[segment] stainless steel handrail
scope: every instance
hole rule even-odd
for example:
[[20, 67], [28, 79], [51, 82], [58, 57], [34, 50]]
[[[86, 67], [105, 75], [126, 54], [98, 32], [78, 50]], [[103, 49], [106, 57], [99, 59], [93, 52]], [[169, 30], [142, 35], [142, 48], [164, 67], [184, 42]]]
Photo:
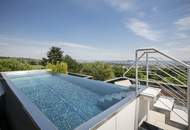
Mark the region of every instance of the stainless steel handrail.
[[[179, 86], [175, 92], [180, 92], [185, 95], [187, 96], [183, 96], [179, 93], [177, 94], [180, 96], [187, 98], [188, 117], [188, 129], [190, 129], [190, 65], [187, 64], [179, 60], [164, 53], [153, 48], [146, 48], [144, 49], [140, 49], [136, 50], [135, 57], [135, 64], [132, 65], [132, 68], [131, 66], [129, 71], [128, 69], [123, 75], [123, 78], [135, 65], [135, 70], [136, 74], [135, 78], [136, 86], [137, 86], [136, 89], [137, 96], [139, 93], [138, 87], [139, 77], [138, 78], [139, 70], [139, 61], [143, 58], [144, 54], [146, 54], [146, 66], [144, 66], [146, 69], [146, 83], [148, 87], [148, 82], [150, 82], [149, 80], [149, 76], [148, 76], [151, 71], [149, 69], [149, 60], [150, 58], [148, 54], [153, 54], [151, 53], [157, 54], [170, 60], [176, 64], [178, 64], [180, 67], [180, 68], [178, 66], [171, 64], [173, 63], [168, 63], [173, 67], [177, 69], [170, 68], [168, 65], [166, 65], [170, 71], [179, 76], [179, 74], [181, 78], [183, 78], [183, 83], [181, 80], [175, 77], [163, 70], [163, 69], [156, 66], [156, 70], [157, 69], [166, 75], [172, 78], [179, 83], [184, 86], [187, 86], [187, 92], [183, 91], [184, 90], [180, 87]], [[186, 76], [187, 77], [187, 84], [185, 83], [184, 82], [186, 80]], [[143, 54], [143, 56], [141, 55], [139, 58], [139, 53]], [[186, 69], [181, 69], [182, 66], [183, 67]], [[183, 73], [187, 73], [187, 76], [185, 74]], [[176, 87], [178, 86], [173, 86]], [[166, 82], [168, 82], [167, 80]], [[187, 72], [186, 71], [187, 69]]]
[[[183, 98], [186, 98], [178, 92], [173, 89], [173, 88], [166, 84], [165, 85], [170, 88], [177, 94], [179, 94], [177, 95]], [[159, 78], [163, 79], [163, 76], [161, 76], [155, 73], [154, 75], [158, 76]], [[164, 80], [166, 81], [165, 78]], [[176, 86], [175, 88], [177, 88]], [[181, 91], [180, 90], [180, 92], [181, 92]]]
[[185, 106], [187, 104], [182, 100], [178, 97], [178, 96], [173, 93], [168, 89], [162, 85], [160, 84], [156, 84], [158, 85], [168, 94], [176, 100], [181, 103]]
[[[127, 69], [127, 70], [123, 75], [124, 78], [126, 74], [134, 67], [135, 67], [135, 63], [133, 64], [128, 68], [130, 69]], [[145, 53], [142, 53], [140, 57], [137, 59], [139, 60], [143, 57]]]
[[[159, 62], [159, 63], [162, 62], [161, 64], [167, 66], [169, 67], [167, 68], [173, 68], [171, 67], [175, 68], [175, 71], [180, 74], [182, 75], [180, 76], [184, 76], [182, 77], [187, 78], [187, 75], [183, 74], [188, 72], [185, 71], [181, 69], [183, 68], [179, 68], [177, 65], [173, 65], [173, 64], [169, 62], [165, 63], [162, 61], [165, 61], [163, 58], [159, 57], [160, 60], [156, 59], [158, 58], [152, 57], [148, 57], [149, 59], [153, 59]], [[142, 58], [143, 58], [143, 57], [142, 56]]]
[[[178, 84], [167, 83], [159, 81], [149, 79], [148, 82], [154, 83], [155, 82], [162, 84], [166, 85], [164, 84], [174, 86], [186, 87], [188, 86], [184, 85], [186, 86]], [[124, 77], [126, 78], [135, 82], [135, 79], [134, 78]], [[140, 82], [146, 82], [148, 80], [139, 79]], [[140, 70], [140, 72], [141, 72], [141, 71]], [[151, 74], [151, 73], [150, 72], [150, 74]]]
[[[187, 93], [185, 91], [179, 87], [178, 89], [177, 87], [178, 90], [185, 94]], [[157, 67], [157, 68], [166, 74], [168, 74], [168, 76], [172, 77], [173, 79], [173, 77], [174, 76], [170, 76], [170, 75], [161, 69]], [[162, 79], [166, 82], [171, 82], [168, 80], [163, 78], [165, 77], [161, 76]], [[178, 81], [175, 77], [174, 78], [175, 79]], [[185, 84], [181, 84], [184, 85], [185, 87]], [[180, 80], [180, 82], [181, 82], [181, 81]]]
[[147, 51], [154, 51], [156, 54], [156, 52], [174, 61], [180, 64], [189, 69], [190, 69], [190, 65], [187, 64], [181, 61], [176, 58], [174, 58], [170, 56], [169, 56], [166, 54], [153, 48], [149, 48], [147, 49], [139, 49], [135, 50], [138, 52], [143, 51], [145, 51], [145, 53], [150, 53]]
[[[170, 63], [166, 63], [175, 68], [179, 71], [183, 73], [187, 73], [187, 72], [183, 70], [179, 67], [177, 65], [173, 65], [173, 64], [169, 62]], [[164, 60], [161, 58], [160, 56], [160, 60]], [[186, 76], [187, 78], [187, 75], [183, 75]]]
[[[187, 76], [184, 74], [186, 72], [181, 73], [183, 72], [179, 72], [179, 71], [175, 69], [174, 71], [173, 67], [179, 68], [178, 67], [173, 65], [172, 67], [171, 67], [167, 65], [169, 63], [165, 64], [166, 63], [160, 63], [163, 62], [157, 59], [158, 58], [150, 57], [150, 59], [153, 59], [157, 61], [157, 63], [167, 67], [167, 69], [168, 69], [177, 75], [181, 76], [183, 79], [187, 79]], [[171, 65], [171, 64], [170, 63], [170, 65]]]

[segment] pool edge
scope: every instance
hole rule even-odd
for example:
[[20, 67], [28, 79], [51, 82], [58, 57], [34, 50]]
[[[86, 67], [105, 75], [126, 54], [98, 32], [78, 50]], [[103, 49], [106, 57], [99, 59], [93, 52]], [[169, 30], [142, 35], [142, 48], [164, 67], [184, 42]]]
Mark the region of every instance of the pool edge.
[[[15, 73], [28, 73], [33, 72], [31, 73], [42, 72], [47, 72], [46, 68], [42, 70], [36, 70], [22, 71], [6, 72], [2, 72], [0, 73], [10, 88], [14, 93], [18, 99], [24, 107], [26, 112], [28, 112], [32, 119], [37, 125], [37, 126], [42, 127], [41, 130], [48, 130], [47, 127], [46, 126], [50, 124], [52, 125], [49, 127], [48, 128], [52, 127], [56, 127], [51, 129], [49, 130], [58, 130], [55, 125], [39, 110], [39, 108], [32, 103], [22, 92], [18, 92], [17, 88], [13, 85], [6, 75], [6, 74]], [[127, 97], [120, 101], [115, 104], [109, 108], [95, 116], [89, 120], [80, 125], [73, 130], [89, 130], [89, 129], [93, 130], [99, 127], [119, 112], [126, 106], [132, 102], [137, 98], [136, 95], [135, 96], [129, 99]], [[34, 116], [37, 115], [39, 114], [42, 119], [39, 119]], [[42, 125], [45, 125], [46, 128], [42, 128], [45, 127]], [[34, 113], [37, 112], [38, 114]], [[29, 105], [31, 106], [29, 107], [28, 107]], [[32, 108], [29, 108], [31, 107], [32, 105]], [[22, 98], [24, 97], [25, 99]], [[44, 120], [46, 121], [41, 121]], [[45, 124], [43, 123], [46, 122]], [[19, 94], [20, 93], [22, 94]]]
[[[4, 89], [10, 89], [11, 93], [13, 93], [17, 101], [20, 102], [21, 107], [23, 108], [23, 112], [24, 112], [29, 116], [28, 118], [30, 119], [31, 123], [33, 123], [34, 126], [39, 127], [36, 129], [43, 130], [58, 130], [58, 129], [44, 114], [38, 109], [36, 105], [31, 102], [20, 90], [15, 87], [6, 75], [6, 73], [11, 73], [9, 72], [2, 72], [0, 73], [5, 82], [6, 86], [3, 87], [9, 87]], [[15, 72], [19, 72], [21, 71], [17, 71]]]

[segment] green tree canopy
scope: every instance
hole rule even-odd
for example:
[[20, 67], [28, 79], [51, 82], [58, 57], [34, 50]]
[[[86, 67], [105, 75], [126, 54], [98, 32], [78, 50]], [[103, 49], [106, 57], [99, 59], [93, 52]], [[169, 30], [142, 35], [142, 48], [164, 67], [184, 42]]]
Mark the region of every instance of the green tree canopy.
[[63, 50], [62, 52], [61, 48], [57, 47], [51, 47], [47, 54], [48, 59], [48, 63], [49, 62], [53, 64], [57, 64], [55, 63], [60, 62], [63, 60]]
[[118, 65], [113, 65], [113, 71], [116, 77], [122, 77], [126, 70], [126, 68], [125, 70], [122, 66]]
[[69, 55], [65, 55], [63, 59], [64, 62], [67, 63], [69, 72], [79, 72], [81, 68], [81, 64], [80, 64], [74, 59], [70, 56]]
[[1, 59], [0, 62], [0, 72], [6, 71], [10, 71], [23, 70], [28, 70], [32, 69], [32, 66], [24, 62], [18, 61], [20, 60], [12, 59]]
[[111, 65], [100, 62], [96, 62], [94, 63], [87, 63], [83, 64], [83, 66], [81, 70], [81, 73], [83, 73], [88, 75], [92, 75], [94, 79], [99, 80], [105, 80], [110, 79], [114, 77], [114, 74], [112, 70], [112, 66]]
[[41, 62], [40, 63], [41, 65], [46, 66], [48, 63], [48, 59], [46, 58], [42, 58]]

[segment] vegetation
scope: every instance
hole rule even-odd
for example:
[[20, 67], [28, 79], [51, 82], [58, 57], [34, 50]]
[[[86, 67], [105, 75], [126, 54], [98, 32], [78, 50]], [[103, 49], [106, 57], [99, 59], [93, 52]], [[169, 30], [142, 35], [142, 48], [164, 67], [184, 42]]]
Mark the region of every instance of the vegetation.
[[126, 70], [126, 69], [119, 65], [113, 65], [112, 70], [113, 68], [113, 72], [115, 76], [116, 77], [122, 77]]
[[74, 59], [70, 56], [68, 55], [63, 56], [63, 52], [64, 53], [61, 49], [62, 48], [56, 47], [51, 47], [47, 54], [47, 58], [42, 58], [41, 65], [45, 66], [50, 63], [55, 65], [56, 64], [59, 62], [63, 62], [67, 64], [68, 66], [68, 70], [69, 72], [73, 72], [75, 73], [79, 72], [82, 67], [81, 68], [81, 64], [80, 64]]
[[66, 63], [62, 62], [58, 62], [55, 64], [48, 63], [47, 67], [49, 70], [50, 68], [52, 72], [58, 73], [62, 73], [67, 74], [68, 72], [68, 68]]
[[48, 63], [48, 59], [46, 58], [42, 58], [41, 62], [39, 63], [43, 66], [46, 66]]
[[15, 57], [0, 57], [0, 60], [6, 60], [7, 59], [8, 60], [13, 59], [11, 60], [16, 60], [23, 63], [27, 63], [31, 65], [39, 65], [41, 61], [40, 59], [33, 59], [29, 58]]
[[49, 63], [53, 64], [57, 64], [57, 62], [61, 62], [63, 59], [63, 50], [62, 52], [61, 48], [57, 47], [51, 47], [47, 54], [48, 60]]
[[84, 63], [82, 66], [81, 73], [93, 76], [94, 79], [99, 80], [106, 80], [110, 79], [114, 77], [114, 73], [113, 72], [112, 67], [111, 65], [100, 62], [96, 62], [94, 63]]
[[[5, 71], [27, 70], [34, 69], [50, 68], [53, 72], [66, 73], [68, 72], [79, 73], [93, 76], [94, 79], [99, 80], [105, 80], [110, 79], [115, 77], [119, 77], [123, 76], [123, 75], [126, 70], [127, 69], [120, 65], [113, 65], [101, 62], [87, 63], [79, 63], [74, 59], [71, 56], [67, 55], [63, 56], [63, 51], [58, 47], [51, 47], [47, 54], [47, 58], [42, 58], [42, 60], [31, 59], [25, 58], [16, 58], [4, 57], [0, 57], [0, 72]], [[183, 83], [187, 83], [187, 79], [185, 76], [185, 78], [172, 72], [171, 69], [166, 68], [162, 67], [161, 70], [156, 69], [154, 66], [150, 66], [151, 72], [160, 75], [165, 78], [161, 78], [156, 75], [149, 75], [149, 79], [151, 79], [163, 82], [170, 81], [168, 82], [179, 84]], [[145, 67], [141, 67], [140, 69], [139, 67], [139, 79], [143, 80], [147, 78], [146, 77]], [[132, 68], [126, 75], [126, 76], [131, 78], [135, 78], [135, 68]], [[169, 75], [175, 76], [178, 80], [179, 78], [181, 82], [178, 81], [170, 77]], [[167, 73], [163, 73], [163, 69], [165, 72]]]
[[68, 67], [68, 71], [71, 72], [77, 73], [80, 72], [80, 71], [82, 67], [83, 66], [70, 56], [69, 55], [65, 55], [67, 56], [64, 56], [63, 60], [66, 64], [67, 62]]
[[1, 59], [0, 62], [0, 72], [6, 71], [10, 71], [23, 70], [28, 70], [32, 69], [32, 65], [30, 65], [27, 63], [19, 61], [15, 59]]

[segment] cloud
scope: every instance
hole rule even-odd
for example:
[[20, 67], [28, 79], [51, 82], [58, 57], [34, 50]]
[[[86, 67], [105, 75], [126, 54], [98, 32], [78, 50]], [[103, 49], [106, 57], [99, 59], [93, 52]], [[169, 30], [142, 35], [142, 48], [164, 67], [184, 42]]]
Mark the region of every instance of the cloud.
[[160, 37], [160, 33], [154, 30], [146, 23], [137, 19], [130, 19], [129, 22], [125, 23], [125, 26], [128, 28], [137, 35], [145, 39], [146, 39], [153, 41], [158, 41]]
[[11, 38], [1, 38], [0, 36], [0, 56], [6, 56], [19, 57], [34, 58], [41, 59], [42, 57], [46, 57], [47, 52], [51, 46], [55, 46], [60, 47], [63, 49], [64, 53], [69, 55], [76, 59], [89, 60], [116, 60], [123, 59], [125, 55], [120, 52], [112, 51], [108, 49], [94, 47], [86, 44], [76, 43], [70, 42], [66, 42], [62, 41], [60, 42], [54, 41], [56, 42], [44, 41], [36, 41], [27, 39]]
[[3, 46], [7, 46], [9, 44], [2, 42], [0, 42], [0, 47]]
[[188, 16], [177, 20], [174, 24], [176, 25], [179, 30], [189, 30], [190, 28], [190, 16]]
[[59, 47], [63, 47], [63, 51], [64, 50], [66, 54], [68, 54], [77, 59], [90, 60], [118, 60], [124, 58], [122, 53], [120, 52], [112, 51], [108, 49], [94, 47], [89, 45], [76, 43], [68, 42], [55, 42], [52, 44], [59, 45]]
[[98, 49], [96, 48], [91, 46], [79, 44], [75, 43], [64, 42], [60, 44], [62, 45], [62, 46], [74, 48], [87, 49]]
[[183, 46], [176, 48], [172, 48], [168, 49], [168, 53], [173, 56], [181, 60], [185, 60], [189, 61], [190, 57], [190, 48], [189, 50], [190, 46], [190, 45], [186, 45], [188, 46], [182, 47]]
[[184, 39], [189, 37], [187, 34], [183, 33], [179, 32], [181, 33], [177, 32], [179, 33], [175, 33], [175, 36], [178, 38]]
[[190, 38], [186, 38], [182, 39], [176, 39], [165, 41], [159, 42], [156, 44], [152, 43], [156, 46], [154, 47], [158, 49], [163, 52], [164, 52], [173, 57], [177, 58], [181, 60], [185, 60], [189, 61], [190, 57]]
[[158, 12], [158, 7], [156, 6], [152, 8], [153, 12]]
[[131, 8], [132, 4], [133, 4], [134, 0], [104, 0], [112, 6], [112, 7], [116, 8], [120, 11], [125, 11]]
[[144, 17], [145, 16], [145, 12], [141, 11], [140, 12], [139, 11], [137, 15], [140, 17]]

